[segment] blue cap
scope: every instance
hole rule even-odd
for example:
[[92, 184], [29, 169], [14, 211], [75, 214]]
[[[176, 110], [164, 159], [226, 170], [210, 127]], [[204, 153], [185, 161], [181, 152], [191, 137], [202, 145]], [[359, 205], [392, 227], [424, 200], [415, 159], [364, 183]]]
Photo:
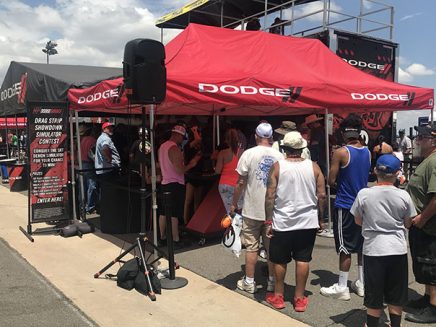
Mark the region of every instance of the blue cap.
[[392, 154], [385, 154], [381, 156], [377, 159], [376, 165], [376, 169], [381, 172], [388, 173], [394, 173], [400, 170], [401, 168], [401, 162], [397, 157]]

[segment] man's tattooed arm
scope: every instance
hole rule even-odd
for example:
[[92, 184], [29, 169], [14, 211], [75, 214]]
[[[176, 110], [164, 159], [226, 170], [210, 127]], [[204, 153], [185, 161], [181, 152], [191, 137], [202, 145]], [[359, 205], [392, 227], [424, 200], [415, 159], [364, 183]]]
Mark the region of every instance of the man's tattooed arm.
[[265, 196], [265, 216], [266, 220], [270, 220], [272, 219], [275, 200], [276, 193], [277, 189], [278, 177], [279, 167], [278, 163], [275, 163], [271, 168], [269, 172], [269, 174], [267, 182], [267, 188]]

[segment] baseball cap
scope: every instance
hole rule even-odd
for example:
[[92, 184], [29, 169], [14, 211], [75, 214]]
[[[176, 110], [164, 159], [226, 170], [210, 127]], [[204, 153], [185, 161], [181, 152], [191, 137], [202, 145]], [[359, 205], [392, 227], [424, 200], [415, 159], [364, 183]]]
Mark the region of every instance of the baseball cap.
[[381, 155], [378, 159], [376, 163], [376, 169], [381, 172], [388, 173], [394, 173], [401, 169], [401, 161], [395, 156], [391, 154], [384, 154], [386, 155]]
[[285, 136], [288, 132], [295, 131], [297, 128], [295, 122], [291, 121], [282, 121], [281, 126], [273, 131], [277, 133]]
[[186, 131], [185, 127], [184, 127], [180, 125], [176, 125], [172, 128], [171, 132], [177, 133], [183, 135], [185, 138], [186, 136]]
[[425, 126], [416, 126], [413, 128], [417, 131], [418, 135], [436, 137], [436, 125], [430, 126], [431, 125], [427, 125]]
[[102, 124], [102, 130], [103, 130], [108, 127], [113, 127], [114, 125], [114, 123], [110, 122], [106, 122]]
[[307, 147], [307, 141], [301, 136], [300, 132], [294, 131], [287, 133], [284, 137], [280, 142], [280, 146], [292, 148], [297, 150], [302, 149]]
[[272, 126], [268, 123], [261, 123], [257, 126], [256, 131], [256, 135], [262, 138], [271, 138], [273, 133], [273, 131]]

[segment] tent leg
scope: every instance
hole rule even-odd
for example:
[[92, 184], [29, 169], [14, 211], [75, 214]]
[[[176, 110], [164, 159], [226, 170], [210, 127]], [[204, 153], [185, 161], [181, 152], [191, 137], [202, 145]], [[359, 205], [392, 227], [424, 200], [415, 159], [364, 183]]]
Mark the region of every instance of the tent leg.
[[[150, 116], [149, 120], [150, 124], [150, 135], [151, 157], [151, 171], [152, 193], [152, 208], [153, 230], [153, 236], [154, 244], [157, 245], [157, 231], [158, 227], [157, 222], [157, 211], [158, 205], [157, 207], [156, 180], [156, 173], [155, 150], [155, 145], [154, 140], [155, 142], [154, 127], [154, 115], [155, 105], [151, 103], [150, 108]], [[156, 248], [154, 251], [154, 257], [157, 258], [159, 254], [158, 254]]]
[[6, 135], [5, 139], [6, 145], [7, 157], [9, 160], [11, 156], [10, 155], [9, 141], [8, 136], [9, 133], [7, 116], [5, 114], [6, 128]]
[[216, 115], [216, 140], [217, 146], [220, 146], [220, 116], [218, 115]]
[[[80, 197], [81, 201], [79, 217], [82, 218], [82, 213], [84, 222], [86, 219], [85, 198], [83, 173], [79, 173], [79, 177]], [[78, 152], [77, 150], [78, 160], [79, 170], [83, 169], [82, 161], [80, 148], [81, 146], [81, 138], [80, 138], [78, 113], [79, 112], [75, 111], [75, 122], [76, 130], [77, 146]]]
[[73, 219], [75, 220], [77, 219], [76, 206], [75, 185], [75, 174], [74, 163], [75, 159], [74, 154], [74, 143], [73, 122], [73, 116], [71, 110], [69, 114], [70, 135], [70, 151], [71, 177], [72, 194], [73, 214]]
[[330, 169], [329, 143], [328, 122], [328, 109], [325, 109], [324, 119], [325, 127], [324, 125], [325, 131], [325, 135], [326, 143], [325, 141], [326, 161], [326, 166], [327, 174], [326, 179], [327, 201], [328, 223], [328, 228], [323, 230], [323, 232], [320, 236], [332, 238], [333, 237], [332, 224], [331, 200], [331, 191], [330, 186], [328, 182], [328, 176]]

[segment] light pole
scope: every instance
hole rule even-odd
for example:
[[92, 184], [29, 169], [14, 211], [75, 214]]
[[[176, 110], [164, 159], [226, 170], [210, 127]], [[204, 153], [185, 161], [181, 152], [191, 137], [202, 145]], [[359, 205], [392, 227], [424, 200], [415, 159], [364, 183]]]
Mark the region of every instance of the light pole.
[[46, 53], [47, 57], [47, 64], [49, 64], [49, 56], [52, 55], [58, 54], [57, 50], [54, 48], [57, 47], [57, 43], [50, 40], [51, 41], [48, 41], [45, 47], [45, 48], [42, 49], [43, 52]]

